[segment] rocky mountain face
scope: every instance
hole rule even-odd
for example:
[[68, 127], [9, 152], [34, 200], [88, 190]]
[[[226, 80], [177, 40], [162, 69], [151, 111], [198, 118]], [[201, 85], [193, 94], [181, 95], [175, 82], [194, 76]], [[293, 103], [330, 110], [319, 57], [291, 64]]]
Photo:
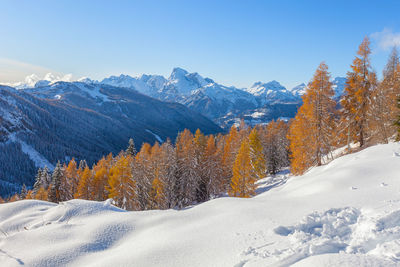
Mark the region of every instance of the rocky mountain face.
[[[301, 97], [305, 92], [307, 85], [303, 83], [289, 90], [276, 81], [272, 81], [267, 83], [259, 82], [254, 83], [251, 87], [245, 89], [241, 89], [234, 87], [228, 87], [220, 84], [209, 78], [204, 78], [197, 73], [191, 73], [181, 68], [174, 68], [169, 78], [167, 79], [157, 75], [145, 75], [148, 80], [156, 80], [157, 82], [150, 85], [142, 82], [143, 75], [135, 78], [127, 75], [122, 75], [118, 77], [113, 76], [94, 83], [103, 84], [107, 84], [129, 88], [164, 101], [175, 102], [183, 104], [191, 109], [200, 113], [211, 119], [222, 127], [227, 128], [243, 119], [250, 124], [266, 123], [271, 120], [280, 118], [285, 119], [294, 117], [298, 107], [301, 105]], [[346, 80], [345, 78], [337, 77], [333, 81], [336, 94], [335, 97], [339, 97], [343, 92]]]

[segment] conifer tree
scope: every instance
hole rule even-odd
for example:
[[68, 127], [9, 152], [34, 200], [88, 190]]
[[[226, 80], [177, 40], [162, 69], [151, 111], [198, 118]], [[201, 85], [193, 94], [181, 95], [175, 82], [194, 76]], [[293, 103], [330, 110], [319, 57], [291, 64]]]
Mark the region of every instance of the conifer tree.
[[157, 156], [160, 160], [160, 177], [162, 177], [164, 196], [164, 201], [161, 206], [158, 207], [162, 209], [173, 208], [177, 206], [177, 192], [176, 194], [177, 186], [177, 179], [178, 181], [177, 172], [177, 162], [175, 149], [170, 140], [169, 139], [161, 145], [160, 150], [160, 155]]
[[78, 174], [77, 164], [74, 158], [72, 158], [68, 164], [69, 165], [64, 167], [65, 173], [64, 178], [62, 181], [61, 185], [64, 189], [66, 192], [64, 193], [66, 201], [67, 200], [72, 199], [77, 190], [78, 184], [79, 183]]
[[41, 183], [45, 190], [47, 190], [49, 187], [52, 181], [52, 176], [51, 176], [49, 168], [46, 166], [42, 169], [41, 176]]
[[251, 161], [251, 165], [258, 179], [265, 177], [266, 167], [265, 157], [264, 157], [262, 144], [260, 139], [259, 134], [256, 128], [253, 128], [249, 136], [250, 155]]
[[195, 169], [197, 179], [197, 183], [196, 202], [203, 202], [209, 200], [208, 190], [209, 178], [206, 174], [206, 161], [209, 160], [205, 158], [206, 138], [202, 132], [198, 128], [195, 133], [193, 142], [194, 142]]
[[151, 145], [147, 143], [144, 143], [141, 148], [141, 150], [137, 154], [133, 163], [132, 171], [132, 175], [135, 183], [135, 206], [137, 206], [139, 210], [146, 210], [150, 205], [150, 191], [152, 186], [152, 182], [154, 175], [152, 168], [152, 161], [151, 157], [152, 149]]
[[257, 175], [255, 174], [254, 170], [251, 165], [250, 145], [248, 141], [244, 140], [242, 143], [233, 166], [233, 176], [231, 180], [231, 187], [229, 191], [229, 195], [235, 197], [242, 197], [247, 198], [255, 195], [255, 191], [256, 187], [255, 183], [257, 179]]
[[108, 195], [106, 188], [108, 184], [109, 168], [110, 168], [109, 164], [111, 164], [103, 157], [93, 168], [93, 190], [92, 194], [93, 196], [93, 200], [102, 201], [106, 200]]
[[347, 81], [344, 95], [341, 100], [341, 104], [343, 108], [342, 117], [343, 124], [346, 128], [348, 133], [348, 144], [352, 141], [357, 141], [360, 147], [365, 146], [368, 138], [368, 126], [369, 120], [368, 120], [371, 101], [371, 93], [377, 82], [376, 79], [376, 74], [372, 71], [370, 63], [370, 57], [371, 51], [369, 38], [365, 37], [358, 50], [357, 55], [351, 66], [351, 71], [347, 73]]
[[390, 138], [396, 133], [395, 121], [397, 120], [397, 99], [400, 94], [400, 76], [399, 59], [397, 49], [394, 47], [383, 72], [383, 79], [372, 93], [370, 117], [372, 131], [371, 136], [375, 137], [375, 142], [379, 142], [388, 143]]
[[93, 200], [93, 195], [94, 191], [92, 185], [91, 187], [92, 181], [92, 173], [88, 166], [86, 166], [82, 173], [78, 184], [77, 191], [74, 196], [74, 198], [80, 199]]
[[198, 189], [198, 183], [196, 169], [195, 150], [194, 146], [193, 135], [189, 130], [185, 129], [183, 132], [178, 135], [176, 143], [176, 150], [177, 168], [176, 172], [177, 176], [176, 185], [176, 198], [178, 207], [182, 208], [193, 203], [196, 199], [196, 193]]
[[268, 173], [274, 175], [284, 167], [286, 167], [290, 165], [288, 147], [289, 149], [289, 140], [287, 139], [288, 131], [288, 124], [281, 120], [272, 121], [265, 127], [261, 127], [261, 132], [263, 148], [263, 152], [265, 156], [266, 162], [266, 168]]
[[32, 190], [28, 190], [26, 194], [25, 199], [33, 199], [34, 197]]
[[35, 182], [33, 188], [33, 194], [35, 195], [42, 186], [42, 170], [43, 169], [39, 168], [37, 174], [35, 178]]
[[53, 172], [52, 178], [52, 182], [49, 188], [49, 190], [48, 197], [49, 201], [57, 203], [61, 201], [60, 192], [61, 181], [63, 177], [63, 171], [60, 163], [59, 160]]
[[130, 155], [132, 156], [130, 157], [135, 157], [137, 152], [135, 146], [134, 141], [131, 137], [129, 140], [129, 144], [126, 150], [126, 153]]
[[303, 104], [299, 109], [297, 114], [292, 122], [289, 133], [290, 147], [292, 160], [291, 165], [292, 172], [295, 174], [301, 174], [314, 164], [321, 165], [323, 156], [327, 156], [331, 152], [334, 138], [335, 120], [335, 109], [336, 103], [332, 98], [334, 94], [327, 65], [322, 62], [316, 71], [312, 80], [309, 85], [303, 98]]
[[132, 178], [132, 173], [130, 161], [131, 161], [130, 155], [125, 156], [121, 153], [118, 157], [114, 164], [110, 170], [110, 175], [108, 181], [109, 186], [108, 187], [109, 194], [108, 197], [113, 199], [117, 206], [127, 210], [134, 210], [134, 205], [133, 201], [135, 197], [135, 184]]
[[25, 199], [27, 195], [27, 189], [25, 184], [24, 183], [21, 189], [20, 195], [20, 199]]
[[226, 188], [221, 190], [227, 190], [229, 186], [232, 175], [232, 168], [238, 151], [241, 143], [239, 133], [236, 127], [237, 126], [232, 126], [228, 135], [224, 136], [223, 153], [221, 161], [222, 177], [222, 178], [224, 182], [222, 186], [225, 186]]

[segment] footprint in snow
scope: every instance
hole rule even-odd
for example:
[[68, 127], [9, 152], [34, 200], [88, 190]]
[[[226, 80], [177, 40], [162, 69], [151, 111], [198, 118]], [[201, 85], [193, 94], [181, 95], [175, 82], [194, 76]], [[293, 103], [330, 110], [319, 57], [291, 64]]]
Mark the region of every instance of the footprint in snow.
[[379, 185], [382, 187], [388, 186], [389, 185], [383, 182]]
[[400, 157], [400, 153], [394, 151], [393, 153], [393, 157]]
[[357, 190], [359, 188], [352, 186], [349, 188], [352, 190]]

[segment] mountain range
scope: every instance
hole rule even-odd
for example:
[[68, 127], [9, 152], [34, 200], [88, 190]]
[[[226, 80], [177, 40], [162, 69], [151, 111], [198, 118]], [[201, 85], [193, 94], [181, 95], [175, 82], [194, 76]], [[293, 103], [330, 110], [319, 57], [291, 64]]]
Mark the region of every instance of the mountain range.
[[[61, 76], [47, 74], [43, 80], [34, 75], [28, 76], [24, 82], [13, 84], [15, 88], [8, 86], [0, 86], [0, 194], [4, 196], [15, 191], [23, 184], [32, 185], [36, 168], [46, 166], [51, 169], [57, 161], [66, 162], [73, 157], [77, 159], [86, 159], [90, 165], [108, 152], [116, 153], [125, 148], [129, 138], [133, 138], [138, 149], [143, 142], [162, 142], [169, 138], [173, 141], [179, 132], [186, 128], [193, 132], [198, 128], [207, 134], [220, 132], [243, 119], [249, 124], [266, 123], [273, 119], [290, 119], [295, 115], [307, 86], [303, 83], [289, 90], [276, 81], [254, 83], [251, 87], [243, 89], [220, 84], [209, 78], [205, 78], [197, 73], [191, 73], [181, 68], [174, 68], [169, 78], [158, 75], [144, 75], [133, 77], [127, 75], [111, 76], [100, 81], [84, 78], [77, 81], [71, 81], [71, 75]], [[346, 79], [338, 77], [333, 80], [336, 99], [342, 94]]]
[[89, 84], [81, 82], [65, 82], [59, 81], [51, 84], [36, 83], [37, 87], [21, 90], [17, 90], [11, 87], [0, 86], [0, 195], [5, 196], [18, 190], [23, 183], [30, 187], [33, 183], [35, 173], [37, 168], [46, 166], [51, 169], [58, 161], [67, 162], [73, 157], [78, 160], [86, 159], [89, 165], [111, 152], [115, 154], [127, 147], [129, 138], [133, 138], [138, 150], [144, 142], [162, 142], [168, 139], [174, 141], [178, 133], [188, 128], [193, 132], [198, 128], [206, 134], [222, 132], [221, 128], [205, 117], [179, 103], [165, 102], [150, 97], [130, 89], [102, 84]]
[[[99, 81], [88, 78], [81, 78], [79, 82], [91, 85], [107, 85], [134, 90], [143, 94], [163, 101], [180, 103], [209, 118], [223, 128], [227, 128], [243, 119], [249, 124], [253, 125], [261, 123], [265, 123], [278, 118], [284, 119], [293, 118], [302, 101], [301, 98], [307, 87], [306, 83], [301, 83], [291, 89], [287, 89], [277, 81], [264, 82], [258, 81], [248, 88], [239, 88], [220, 84], [209, 78], [202, 76], [196, 72], [192, 73], [178, 67], [173, 69], [168, 78], [158, 75], [149, 75], [145, 74], [134, 77], [127, 75], [111, 76]], [[32, 75], [27, 77], [24, 82], [15, 84], [18, 89], [38, 88], [61, 81], [70, 81], [71, 77], [67, 75], [63, 77], [51, 74], [47, 74], [44, 80], [39, 80], [37, 76]], [[339, 99], [343, 92], [347, 78], [337, 77], [332, 80], [335, 93], [335, 99]]]
[[[150, 96], [164, 101], [177, 102], [185, 105], [191, 109], [200, 113], [211, 119], [222, 127], [227, 128], [243, 119], [249, 124], [267, 123], [269, 121], [280, 118], [293, 118], [302, 101], [301, 97], [305, 92], [307, 86], [304, 82], [289, 90], [275, 80], [266, 83], [262, 82], [255, 82], [251, 87], [242, 89], [231, 86], [225, 86], [216, 82], [209, 78], [205, 78], [196, 72], [191, 73], [181, 68], [174, 68], [171, 74], [168, 78], [158, 75], [144, 75], [133, 77], [127, 75], [111, 76], [100, 81], [88, 80], [84, 81], [93, 84], [105, 84], [133, 89]], [[339, 98], [342, 94], [345, 86], [346, 78], [341, 77], [337, 77], [332, 81], [335, 92], [335, 98]]]

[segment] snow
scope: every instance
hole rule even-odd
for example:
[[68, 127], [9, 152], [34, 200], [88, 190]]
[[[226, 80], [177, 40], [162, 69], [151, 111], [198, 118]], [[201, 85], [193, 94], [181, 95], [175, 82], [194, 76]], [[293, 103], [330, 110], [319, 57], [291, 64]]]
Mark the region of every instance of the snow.
[[24, 80], [24, 81], [12, 83], [6, 83], [4, 84], [13, 87], [17, 89], [22, 89], [38, 87], [45, 86], [55, 83], [59, 81], [70, 82], [74, 79], [72, 79], [72, 74], [60, 75], [55, 74], [51, 73], [48, 73], [41, 79], [38, 75], [34, 74], [28, 75]]
[[[314, 168], [302, 176], [291, 177], [287, 171], [274, 177], [268, 177], [259, 181], [259, 195], [250, 199], [220, 198], [183, 210], [125, 212], [111, 205], [111, 201], [99, 202], [72, 200], [58, 205], [40, 201], [27, 200], [0, 205], [0, 260], [4, 266], [32, 265], [107, 266], [128, 266], [134, 264], [140, 266], [287, 266], [388, 266], [400, 265], [400, 182], [398, 178], [400, 157], [393, 157], [394, 153], [400, 153], [400, 143], [393, 143], [386, 145], [378, 145], [353, 154], [341, 157], [324, 166]], [[349, 190], [353, 185], [358, 190]]]
[[146, 128], [146, 132], [147, 132], [153, 135], [159, 143], [163, 143], [164, 142], [160, 137], [160, 136], [147, 129]]
[[21, 149], [23, 153], [29, 156], [29, 157], [34, 163], [37, 168], [43, 168], [47, 166], [50, 170], [54, 170], [54, 165], [49, 162], [44, 156], [34, 149], [34, 148], [18, 138], [17, 138], [15, 133], [11, 133], [13, 134], [9, 134], [9, 137], [10, 141], [18, 143], [21, 145]]
[[[302, 176], [291, 176], [287, 170], [281, 174], [258, 181], [259, 187], [257, 196], [250, 199], [244, 199], [224, 197], [181, 210], [126, 212], [111, 205], [111, 201], [99, 202], [76, 200], [56, 204], [40, 201], [27, 200], [0, 205], [0, 261], [2, 266], [65, 266], [198, 266], [305, 266], [395, 266], [400, 264], [400, 184], [399, 175], [400, 157], [392, 155], [400, 152], [400, 143], [393, 143], [368, 148], [362, 151], [338, 158], [326, 165], [314, 168]], [[354, 186], [358, 190], [348, 190]]]

